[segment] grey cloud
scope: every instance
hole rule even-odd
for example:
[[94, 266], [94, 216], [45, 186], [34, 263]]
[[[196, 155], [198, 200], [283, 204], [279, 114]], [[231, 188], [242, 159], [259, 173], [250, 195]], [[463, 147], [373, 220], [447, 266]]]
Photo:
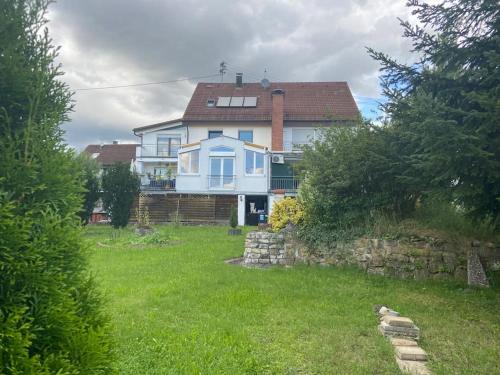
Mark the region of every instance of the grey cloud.
[[[231, 1], [214, 0], [210, 1], [190, 0], [181, 1], [121, 0], [61, 0], [51, 7], [51, 31], [55, 42], [62, 45], [60, 60], [66, 73], [65, 79], [72, 88], [165, 80], [216, 73], [220, 60], [226, 60], [230, 69], [225, 80], [233, 80], [235, 71], [244, 72], [244, 79], [254, 81], [261, 79], [265, 68], [270, 79], [288, 81], [347, 80], [356, 95], [378, 96], [377, 65], [366, 53], [365, 46], [371, 46], [407, 60], [408, 45], [400, 38], [401, 32], [396, 17], [408, 18], [408, 11], [404, 6], [405, 1], [383, 0], [308, 0], [288, 2], [255, 0]], [[92, 132], [100, 137], [121, 138], [134, 127], [173, 118], [182, 114], [196, 82], [184, 82], [175, 84], [76, 93], [77, 106], [73, 122], [83, 126], [68, 126], [67, 138], [69, 142], [96, 138]]]

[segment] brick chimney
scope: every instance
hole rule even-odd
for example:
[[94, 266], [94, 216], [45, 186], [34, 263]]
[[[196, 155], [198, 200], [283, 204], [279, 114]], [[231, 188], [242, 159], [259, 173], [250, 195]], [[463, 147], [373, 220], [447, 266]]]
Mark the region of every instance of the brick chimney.
[[271, 92], [272, 100], [272, 151], [283, 151], [283, 135], [284, 113], [284, 98], [285, 92], [281, 89], [276, 89]]

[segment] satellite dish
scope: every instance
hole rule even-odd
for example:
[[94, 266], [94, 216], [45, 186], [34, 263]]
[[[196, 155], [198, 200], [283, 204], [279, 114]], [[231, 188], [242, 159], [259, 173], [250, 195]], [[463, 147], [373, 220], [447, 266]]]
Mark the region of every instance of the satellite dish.
[[270, 81], [267, 79], [265, 78], [260, 81], [262, 82], [260, 82], [262, 87], [265, 88], [269, 88], [270, 86]]

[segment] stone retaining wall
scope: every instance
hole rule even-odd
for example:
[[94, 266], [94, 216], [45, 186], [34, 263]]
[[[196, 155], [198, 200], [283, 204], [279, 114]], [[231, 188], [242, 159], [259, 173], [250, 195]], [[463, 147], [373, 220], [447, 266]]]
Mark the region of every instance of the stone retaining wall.
[[405, 278], [422, 279], [457, 279], [463, 281], [467, 281], [467, 256], [472, 252], [477, 254], [487, 269], [494, 269], [499, 266], [500, 258], [500, 247], [490, 243], [481, 243], [477, 241], [470, 243], [454, 243], [432, 238], [412, 238], [404, 241], [399, 240], [363, 239], [342, 243], [334, 243], [319, 249], [311, 249], [296, 237], [293, 232], [275, 233], [261, 231], [249, 232], [245, 242], [245, 248], [243, 264], [248, 265], [269, 265], [273, 264], [290, 265], [299, 263], [329, 265], [355, 265], [369, 273]]

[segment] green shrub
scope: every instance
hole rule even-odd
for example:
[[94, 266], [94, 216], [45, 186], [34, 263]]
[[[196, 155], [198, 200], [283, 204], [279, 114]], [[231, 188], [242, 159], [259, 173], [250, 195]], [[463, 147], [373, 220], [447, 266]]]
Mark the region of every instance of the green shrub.
[[0, 169], [0, 373], [5, 375], [22, 374], [104, 374], [113, 372], [108, 320], [102, 313], [100, 297], [88, 272], [84, 246], [81, 237], [81, 222], [79, 217], [82, 207], [83, 180], [82, 171], [74, 156], [63, 143], [60, 124], [67, 119], [67, 114], [71, 107], [71, 95], [66, 86], [56, 79], [62, 73], [53, 61], [57, 54], [48, 35], [43, 29], [48, 1], [15, 1], [2, 1], [0, 8]]
[[102, 177], [103, 201], [103, 206], [109, 217], [114, 228], [125, 227], [129, 222], [132, 205], [139, 191], [140, 182], [138, 176], [130, 170], [130, 166], [125, 163], [116, 163], [105, 170]]
[[230, 214], [229, 223], [232, 228], [236, 228], [238, 225], [237, 209], [233, 206], [231, 208]]
[[85, 153], [81, 153], [77, 158], [77, 162], [80, 162], [80, 167], [83, 171], [82, 178], [83, 178], [85, 191], [83, 194], [84, 199], [83, 208], [80, 213], [81, 220], [85, 225], [89, 222], [95, 206], [100, 196], [100, 187], [98, 175], [99, 169], [97, 162]]
[[279, 201], [274, 204], [272, 212], [269, 219], [269, 222], [273, 231], [278, 231], [286, 227], [289, 223], [296, 225], [302, 222], [304, 214], [303, 208], [301, 202], [297, 199], [289, 197], [286, 197], [280, 201]]

